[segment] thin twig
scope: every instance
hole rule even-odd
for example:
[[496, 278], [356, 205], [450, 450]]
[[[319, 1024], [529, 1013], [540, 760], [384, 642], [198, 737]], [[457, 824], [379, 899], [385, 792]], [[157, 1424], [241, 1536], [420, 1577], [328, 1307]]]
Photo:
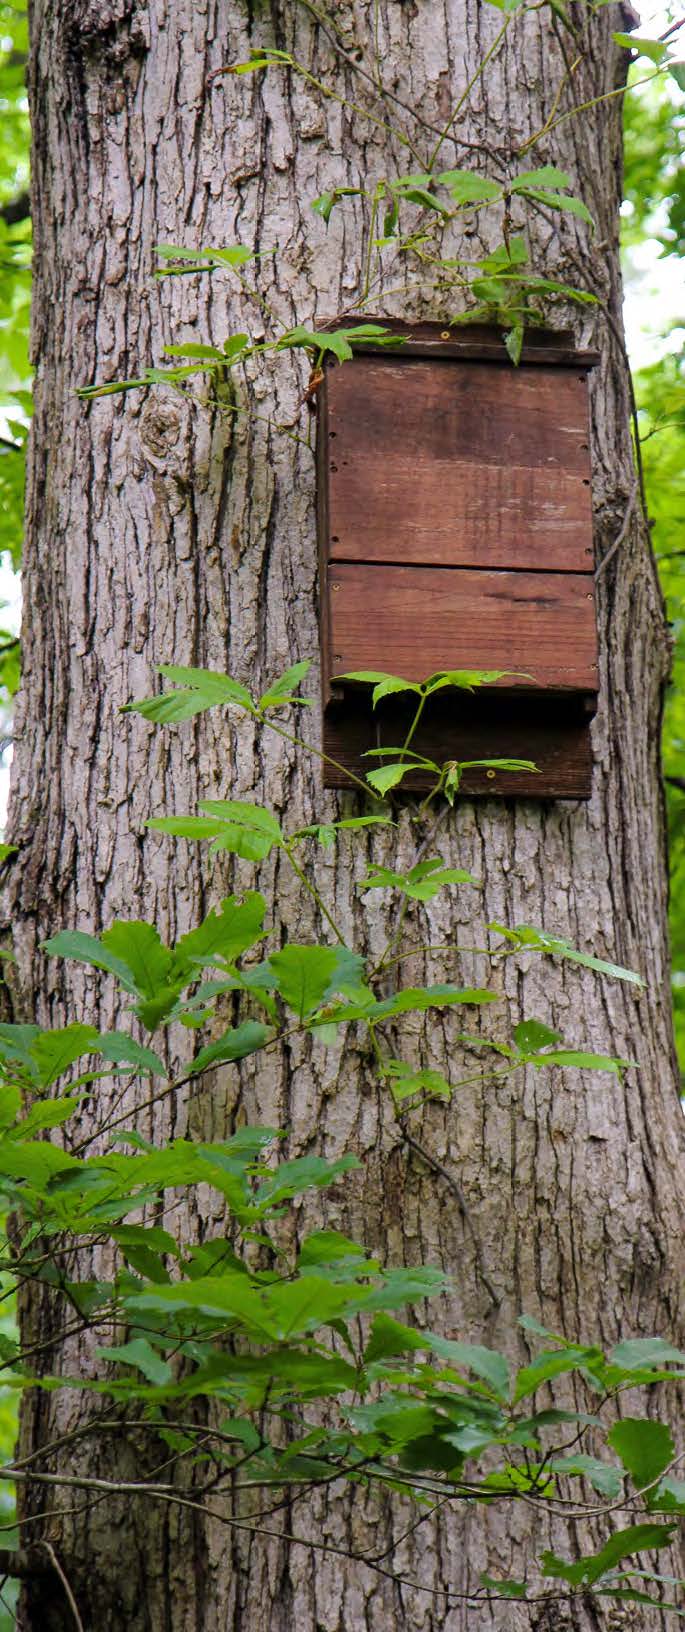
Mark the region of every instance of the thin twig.
[[636, 474], [633, 481], [620, 529], [615, 539], [597, 566], [595, 573], [595, 583], [597, 581], [622, 544], [627, 534], [634, 509], [638, 491], [638, 478]]
[[472, 1238], [478, 1271], [491, 1299], [494, 1307], [499, 1307], [503, 1299], [497, 1292], [486, 1270], [481, 1246], [470, 1211], [457, 1181], [449, 1171], [403, 1128], [401, 1130], [403, 1139], [449, 1187], [457, 1200], [461, 1212]]
[[54, 1568], [61, 1582], [72, 1613], [77, 1632], [85, 1632], [83, 1623], [70, 1583], [53, 1547], [49, 1541], [44, 1540], [41, 1544], [49, 1556]]

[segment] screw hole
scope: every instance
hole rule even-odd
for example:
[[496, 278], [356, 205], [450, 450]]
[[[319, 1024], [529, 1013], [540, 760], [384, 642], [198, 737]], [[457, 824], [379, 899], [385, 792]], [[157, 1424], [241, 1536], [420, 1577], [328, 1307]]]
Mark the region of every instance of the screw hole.
[[588, 486], [592, 485], [591, 484], [589, 479], [583, 479], [583, 485]]
[[488, 769], [486, 772], [486, 779], [494, 779], [496, 775], [495, 769]]
[[331, 463], [330, 465], [330, 469], [331, 473], [336, 473], [338, 468], [336, 464], [335, 463]]
[[440, 336], [441, 340], [446, 340], [451, 338], [451, 331], [447, 330], [442, 330]]
[[337, 544], [340, 540], [338, 535], [332, 535], [332, 542]]
[[329, 437], [332, 439], [338, 434], [334, 431], [329, 431]]

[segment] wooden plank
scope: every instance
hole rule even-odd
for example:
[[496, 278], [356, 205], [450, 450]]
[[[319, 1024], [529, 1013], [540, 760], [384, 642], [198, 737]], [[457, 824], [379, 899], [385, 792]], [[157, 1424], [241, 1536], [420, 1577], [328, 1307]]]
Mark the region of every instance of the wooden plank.
[[[579, 707], [533, 703], [533, 699], [500, 699], [495, 707], [485, 692], [458, 701], [433, 700], [416, 737], [416, 749], [441, 764], [447, 759], [522, 758], [534, 761], [537, 773], [511, 773], [478, 769], [464, 773], [461, 794], [466, 797], [585, 799], [590, 796], [592, 776], [590, 720]], [[387, 699], [374, 714], [367, 695], [357, 694], [329, 707], [323, 715], [323, 751], [337, 761], [340, 769], [324, 763], [323, 782], [329, 788], [353, 787], [348, 771], [361, 776], [378, 761], [363, 758], [366, 749], [402, 743], [411, 717], [400, 700]], [[402, 795], [425, 791], [432, 783], [422, 774], [407, 778]]]
[[399, 362], [387, 358], [364, 357], [327, 373], [319, 427], [319, 487], [326, 486], [331, 559], [515, 567], [579, 572], [592, 568], [593, 554], [587, 398], [584, 378], [550, 369], [520, 370], [485, 363]]
[[543, 687], [558, 692], [594, 692], [597, 687], [597, 645], [592, 575], [510, 572], [336, 563], [329, 567], [330, 621], [327, 678], [350, 670], [384, 670], [417, 681], [440, 669], [500, 669], [522, 671], [533, 678], [509, 678], [501, 684], [509, 690]]
[[[473, 324], [451, 327], [440, 322], [407, 322], [399, 319], [369, 314], [358, 318], [333, 318], [320, 323], [319, 328], [331, 330], [342, 326], [349, 330], [360, 324], [379, 323], [394, 335], [401, 337], [402, 344], [395, 349], [404, 356], [438, 356], [481, 359], [504, 362], [511, 370], [512, 365], [505, 347], [505, 330], [496, 326]], [[595, 349], [575, 349], [571, 332], [528, 328], [525, 332], [519, 367], [534, 366], [540, 362], [577, 370], [591, 370], [599, 360], [599, 354]], [[356, 353], [379, 355], [378, 348], [364, 339], [353, 342]]]

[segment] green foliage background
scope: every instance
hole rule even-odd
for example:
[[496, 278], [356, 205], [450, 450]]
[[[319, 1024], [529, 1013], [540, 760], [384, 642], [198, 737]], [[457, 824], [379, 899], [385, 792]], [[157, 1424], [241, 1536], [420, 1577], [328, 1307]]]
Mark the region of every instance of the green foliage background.
[[[639, 412], [641, 451], [653, 541], [674, 640], [672, 681], [667, 693], [664, 719], [663, 756], [670, 845], [671, 921], [676, 1038], [685, 1082], [685, 290], [682, 310], [656, 348], [655, 362], [636, 373], [634, 383]], [[626, 280], [631, 278], [631, 252], [650, 238], [661, 260], [682, 265], [685, 248], [685, 172], [680, 161], [685, 130], [685, 99], [673, 79], [667, 76], [645, 86], [625, 98], [625, 213], [622, 225]]]

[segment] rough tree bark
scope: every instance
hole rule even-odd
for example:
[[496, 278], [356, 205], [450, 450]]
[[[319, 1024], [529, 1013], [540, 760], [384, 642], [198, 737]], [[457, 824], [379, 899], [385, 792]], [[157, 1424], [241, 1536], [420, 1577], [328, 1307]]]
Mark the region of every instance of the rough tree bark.
[[[236, 415], [196, 394], [133, 393], [82, 407], [75, 386], [134, 374], [180, 337], [201, 340], [270, 324], [230, 276], [153, 282], [154, 244], [248, 244], [264, 252], [256, 282], [278, 323], [313, 322], [355, 304], [369, 226], [356, 199], [324, 226], [309, 204], [323, 189], [417, 168], [399, 142], [359, 107], [408, 131], [423, 162], [502, 24], [502, 14], [477, 0], [340, 1], [323, 30], [303, 3], [185, 0], [33, 0], [30, 86], [34, 128], [36, 406], [28, 497], [23, 686], [18, 713], [10, 837], [20, 848], [7, 893], [17, 955], [14, 1016], [59, 1024], [66, 1016], [111, 1025], [116, 1013], [108, 986], [45, 962], [40, 943], [59, 926], [99, 930], [118, 916], [148, 916], [172, 936], [194, 923], [229, 882], [253, 882], [252, 869], [209, 867], [204, 852], [143, 831], [148, 815], [192, 810], [203, 795], [263, 798], [299, 821], [338, 807], [308, 764], [215, 714], [164, 733], [117, 709], [152, 690], [157, 662], [199, 663], [256, 683], [318, 648], [312, 453], [277, 427], [303, 432], [304, 365], [289, 358], [236, 378]], [[464, 1090], [453, 1106], [426, 1108], [419, 1137], [464, 1190], [498, 1306], [481, 1278], [471, 1233], [448, 1188], [402, 1144], [351, 1040], [332, 1053], [299, 1040], [268, 1066], [229, 1068], [198, 1098], [139, 1114], [146, 1136], [189, 1130], [220, 1137], [241, 1118], [286, 1126], [290, 1152], [356, 1150], [364, 1173], [328, 1201], [326, 1217], [393, 1261], [444, 1263], [455, 1271], [456, 1294], [439, 1316], [448, 1331], [517, 1351], [516, 1316], [524, 1309], [575, 1339], [678, 1333], [677, 1155], [681, 1133], [670, 1028], [658, 726], [668, 646], [654, 568], [634, 492], [617, 252], [621, 97], [617, 95], [558, 125], [529, 158], [569, 169], [598, 224], [593, 240], [576, 220], [532, 211], [528, 225], [539, 269], [594, 288], [606, 306], [576, 321], [576, 338], [599, 344], [602, 360], [591, 389], [597, 558], [626, 526], [620, 547], [599, 581], [602, 697], [593, 732], [596, 777], [590, 803], [465, 803], [441, 830], [442, 854], [479, 874], [485, 887], [414, 911], [419, 937], [471, 945], [489, 919], [538, 923], [645, 973], [647, 992], [603, 983], [567, 965], [536, 964], [498, 976], [513, 1010], [556, 1022], [566, 1039], [639, 1060], [624, 1082], [589, 1073], [547, 1074]], [[481, 1568], [518, 1574], [541, 1525], [529, 1509], [440, 1517], [402, 1545], [397, 1562], [430, 1590], [400, 1589], [370, 1572], [279, 1539], [247, 1539], [182, 1512], [28, 1487], [21, 1511], [53, 1545], [70, 1580], [84, 1627], [106, 1632], [401, 1628], [656, 1628], [668, 1620], [632, 1605], [626, 1622], [588, 1605], [565, 1620], [513, 1604], [468, 1611], [439, 1592], [473, 1585]], [[623, 83], [626, 56], [610, 40], [619, 8], [572, 8], [576, 41], [547, 9], [517, 17], [464, 104], [441, 161], [500, 174], [550, 114], [568, 55], [581, 57], [558, 111], [610, 93]], [[272, 1527], [382, 1551], [408, 1522], [357, 1493], [287, 1508]], [[209, 79], [211, 72], [267, 43], [288, 51], [357, 105], [356, 112], [288, 73]], [[30, 1399], [21, 1422], [24, 1454], [77, 1425], [92, 1407], [70, 1392]], [[65, 1339], [38, 1297], [25, 1301], [24, 1337], [42, 1344], [45, 1369], [92, 1367], [91, 1344]], [[63, 1632], [74, 1619], [54, 1575], [25, 1586], [19, 1619], [23, 1632]], [[320, 860], [321, 880], [353, 945], [366, 930], [347, 852]], [[443, 316], [442, 304], [397, 266], [373, 308], [400, 316]], [[111, 1439], [73, 1456], [74, 1472], [139, 1472], [138, 1448]], [[276, 866], [262, 871], [285, 925], [297, 913], [303, 935], [317, 928]], [[435, 1021], [424, 1034], [424, 1061], [448, 1069], [454, 1054], [452, 1022]], [[374, 33], [385, 86], [403, 102], [382, 101], [354, 66], [358, 41], [374, 78]], [[410, 858], [412, 839], [404, 820], [396, 837], [373, 841], [375, 859]], [[411, 980], [451, 978], [457, 965], [415, 960]], [[380, 949], [387, 924], [379, 906], [370, 933]], [[194, 1212], [187, 1231], [210, 1231], [216, 1221]], [[457, 247], [473, 256], [482, 242], [472, 228]], [[464, 954], [461, 975], [483, 975]]]

